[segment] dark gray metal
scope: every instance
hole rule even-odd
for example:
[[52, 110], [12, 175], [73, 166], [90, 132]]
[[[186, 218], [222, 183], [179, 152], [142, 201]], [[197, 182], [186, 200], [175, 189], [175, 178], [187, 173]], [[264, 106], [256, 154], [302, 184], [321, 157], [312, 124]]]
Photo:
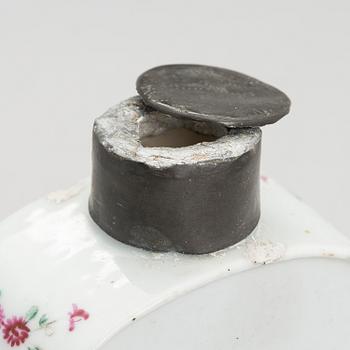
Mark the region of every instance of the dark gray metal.
[[90, 216], [109, 235], [122, 242], [138, 247], [156, 251], [176, 251], [184, 253], [199, 254], [217, 251], [239, 242], [252, 232], [260, 219], [259, 181], [260, 141], [255, 147], [238, 158], [231, 158], [223, 162], [200, 162], [191, 165], [179, 164], [171, 167], [158, 169], [150, 167], [145, 164], [118, 156], [109, 147], [104, 145], [98, 134], [98, 130], [94, 129], [93, 140], [93, 164], [92, 189], [89, 204]]
[[[118, 240], [131, 245], [155, 251], [176, 251], [184, 253], [199, 254], [213, 252], [237, 243], [249, 235], [257, 225], [260, 217], [259, 176], [261, 133], [258, 128], [250, 128], [275, 122], [289, 112], [290, 100], [284, 93], [269, 85], [243, 74], [221, 68], [198, 65], [168, 65], [154, 68], [142, 74], [137, 81], [137, 89], [141, 96], [123, 102], [119, 107], [113, 108], [95, 122], [93, 137], [93, 164], [92, 189], [89, 204], [90, 216], [107, 233]], [[239, 144], [238, 149], [242, 146], [243, 152], [233, 156], [231, 147], [224, 142], [216, 144], [219, 148], [228, 147], [224, 153], [218, 153], [218, 148], [212, 145], [202, 145], [185, 163], [181, 149], [171, 158], [173, 153], [163, 147], [151, 153], [151, 161], [147, 158], [150, 153], [142, 148], [141, 137], [152, 131], [156, 134], [166, 126], [173, 127], [180, 123], [182, 127], [199, 130], [221, 130], [226, 137], [241, 136], [240, 142], [245, 142], [245, 132], [254, 132], [257, 137], [253, 143]], [[155, 118], [159, 118], [159, 124], [154, 126]], [[146, 127], [142, 130], [141, 121]], [[215, 155], [211, 159], [208, 154]]]
[[290, 108], [290, 100], [283, 92], [271, 86], [249, 76], [230, 70], [216, 67], [188, 64], [175, 64], [156, 67], [145, 72], [138, 78], [136, 88], [146, 104], [161, 112], [170, 114], [175, 117], [209, 121], [223, 124], [228, 127], [244, 127], [261, 126], [274, 123], [288, 113]]

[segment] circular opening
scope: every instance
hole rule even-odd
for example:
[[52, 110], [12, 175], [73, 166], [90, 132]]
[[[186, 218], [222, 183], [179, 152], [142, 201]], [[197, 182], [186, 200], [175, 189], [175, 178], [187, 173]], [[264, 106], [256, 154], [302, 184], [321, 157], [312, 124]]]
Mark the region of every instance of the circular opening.
[[162, 133], [158, 135], [146, 136], [140, 139], [141, 143], [144, 147], [174, 147], [172, 148], [180, 147], [184, 147], [193, 145], [204, 142], [211, 142], [217, 140], [218, 138], [212, 135], [205, 135], [183, 127], [179, 128], [166, 130]]
[[212, 161], [217, 162], [223, 162], [229, 159], [238, 157], [254, 147], [260, 141], [261, 133], [259, 128], [228, 129], [224, 126], [216, 123], [177, 118], [158, 112], [146, 107], [140, 97], [135, 97], [124, 101], [109, 110], [95, 121], [94, 132], [99, 143], [109, 152], [121, 157], [145, 164], [150, 167], [160, 169], [182, 164], [192, 164]]

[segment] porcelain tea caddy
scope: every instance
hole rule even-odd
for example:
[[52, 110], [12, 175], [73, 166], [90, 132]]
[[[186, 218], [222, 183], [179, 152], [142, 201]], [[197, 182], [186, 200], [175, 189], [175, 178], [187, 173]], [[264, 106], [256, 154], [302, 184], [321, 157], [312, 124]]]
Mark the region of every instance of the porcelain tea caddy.
[[335, 229], [304, 203], [268, 177], [259, 173], [261, 126], [275, 122], [289, 112], [289, 100], [281, 91], [248, 76], [220, 68], [195, 65], [159, 66], [142, 74], [137, 82], [138, 95], [113, 107], [95, 121], [93, 132], [93, 171], [91, 179], [83, 180], [68, 189], [56, 191], [18, 211], [0, 223], [0, 349], [43, 350], [227, 349], [348, 349], [350, 345], [348, 291], [350, 287], [349, 269], [350, 239]]

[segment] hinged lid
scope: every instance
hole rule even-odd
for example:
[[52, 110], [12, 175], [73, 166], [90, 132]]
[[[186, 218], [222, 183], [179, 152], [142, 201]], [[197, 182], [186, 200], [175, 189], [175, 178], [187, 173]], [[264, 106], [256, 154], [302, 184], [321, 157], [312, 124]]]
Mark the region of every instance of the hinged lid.
[[227, 69], [209, 66], [189, 64], [177, 64], [156, 67], [145, 72], [138, 78], [136, 87], [138, 92], [146, 104], [161, 112], [180, 118], [188, 118], [201, 121], [210, 121], [222, 124], [228, 127], [248, 127], [261, 126], [274, 123], [288, 113], [290, 108], [290, 100], [283, 92], [252, 77]]

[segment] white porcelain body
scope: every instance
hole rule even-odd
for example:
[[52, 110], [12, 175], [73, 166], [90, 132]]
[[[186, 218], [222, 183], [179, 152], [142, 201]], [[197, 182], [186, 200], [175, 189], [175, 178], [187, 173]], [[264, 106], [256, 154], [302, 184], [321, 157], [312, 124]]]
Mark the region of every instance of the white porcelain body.
[[[350, 240], [321, 219], [314, 211], [265, 176], [262, 182], [262, 216], [259, 226], [251, 236], [236, 246], [208, 255], [192, 256], [175, 253], [154, 253], [131, 247], [114, 240], [99, 229], [89, 217], [87, 206], [89, 189], [87, 181], [65, 191], [59, 191], [24, 208], [0, 224], [0, 319], [2, 309], [5, 316], [1, 324], [0, 350], [11, 349], [11, 344], [3, 337], [5, 329], [10, 332], [13, 316], [22, 317], [27, 329], [20, 345], [14, 344], [13, 348], [22, 349], [58, 350], [173, 349], [243, 349], [348, 349], [350, 345], [350, 265]], [[77, 304], [74, 312], [72, 304]]]

